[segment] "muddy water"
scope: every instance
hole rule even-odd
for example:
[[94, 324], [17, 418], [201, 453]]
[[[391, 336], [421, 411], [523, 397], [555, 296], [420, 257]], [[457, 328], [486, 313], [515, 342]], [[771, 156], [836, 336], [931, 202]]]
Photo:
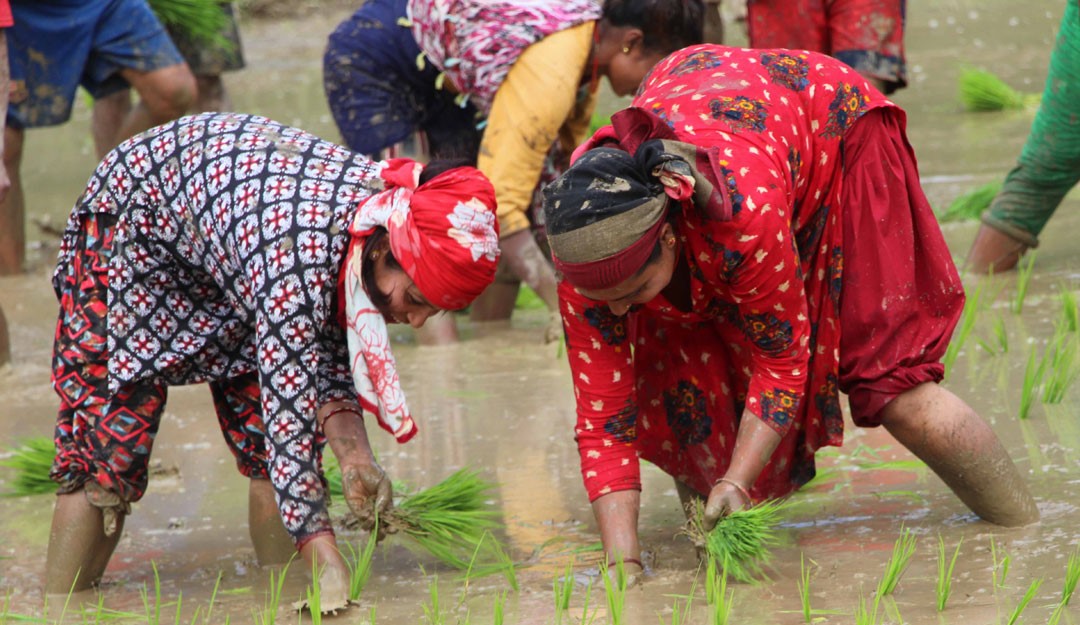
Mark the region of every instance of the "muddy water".
[[[1060, 593], [1067, 556], [1080, 537], [1080, 385], [1071, 389], [1060, 406], [1035, 406], [1028, 421], [1017, 420], [1021, 381], [1029, 349], [1043, 350], [1058, 313], [1057, 290], [1078, 288], [1080, 264], [1071, 235], [1080, 227], [1080, 201], [1074, 193], [1059, 210], [1044, 237], [1023, 314], [1009, 311], [1017, 279], [1010, 274], [987, 282], [980, 318], [947, 383], [989, 420], [1029, 479], [1044, 516], [1040, 525], [1007, 531], [977, 521], [929, 471], [910, 468], [911, 457], [883, 431], [849, 429], [844, 448], [822, 454], [823, 481], [797, 495], [769, 583], [735, 588], [733, 617], [740, 623], [798, 623], [800, 553], [811, 568], [811, 603], [821, 622], [850, 623], [858, 597], [872, 593], [902, 525], [920, 536], [914, 560], [894, 596], [882, 605], [886, 623], [1004, 623], [1033, 579], [1045, 580], [1022, 622], [1046, 622]], [[375, 434], [379, 454], [394, 479], [421, 486], [433, 484], [459, 466], [475, 466], [499, 485], [494, 497], [505, 514], [505, 537], [522, 566], [519, 592], [508, 592], [506, 623], [553, 623], [551, 580], [574, 556], [584, 570], [598, 536], [580, 481], [572, 436], [573, 402], [567, 366], [555, 347], [539, 345], [544, 319], [519, 313], [512, 328], [465, 328], [471, 340], [451, 347], [417, 348], [404, 331], [396, 351], [422, 434], [403, 447]], [[160, 570], [165, 619], [172, 619], [181, 595], [181, 621], [189, 623], [198, 607], [202, 620], [217, 576], [223, 576], [210, 622], [251, 622], [264, 601], [268, 573], [254, 565], [246, 530], [245, 487], [219, 437], [205, 387], [173, 389], [154, 455], [165, 468], [179, 467], [179, 473], [157, 476], [135, 512], [105, 578], [104, 601], [112, 609], [145, 613], [138, 589], [153, 581], [151, 560]], [[910, 5], [908, 40], [913, 85], [895, 99], [909, 111], [910, 134], [931, 201], [939, 206], [967, 188], [1002, 177], [1016, 157], [1030, 123], [1030, 113], [963, 115], [955, 100], [955, 79], [963, 63], [986, 67], [1026, 91], [1040, 91], [1052, 39], [1063, 6], [1058, 1], [949, 0]], [[319, 71], [324, 37], [345, 14], [332, 11], [297, 22], [246, 24], [245, 42], [250, 68], [228, 80], [239, 110], [262, 113], [331, 138], [337, 136], [323, 100]], [[0, 374], [0, 445], [50, 433], [56, 400], [49, 386], [49, 346], [56, 306], [48, 289], [48, 266], [56, 253], [49, 236], [33, 230], [32, 272], [18, 278], [0, 278], [0, 301], [12, 327], [16, 366]], [[692, 623], [708, 622], [693, 547], [677, 535], [682, 520], [671, 480], [651, 466], [644, 466], [642, 540], [652, 554], [652, 575], [627, 596], [628, 623], [652, 623], [669, 614], [674, 596], [697, 591]], [[336, 622], [361, 623], [374, 605], [379, 623], [421, 623], [435, 572], [443, 605], [456, 606], [462, 589], [455, 576], [393, 538], [380, 548], [362, 608]], [[31, 133], [24, 172], [32, 214], [59, 223], [95, 163], [83, 110], [69, 126]], [[12, 612], [39, 613], [41, 577], [51, 511], [51, 496], [0, 500], [0, 596], [9, 596]], [[474, 580], [462, 605], [446, 622], [456, 622], [470, 609], [473, 623], [492, 623], [493, 602], [510, 587], [503, 579]], [[939, 533], [950, 550], [963, 539], [949, 607], [940, 617], [935, 610], [936, 543]], [[1000, 589], [993, 584], [990, 538], [1011, 555], [1008, 576]], [[948, 225], [946, 235], [959, 258], [975, 234], [974, 224]], [[993, 324], [999, 316], [1008, 332], [1009, 352], [997, 356], [977, 346], [976, 338], [994, 346]], [[294, 569], [287, 578], [286, 597], [302, 593], [306, 577]], [[1075, 602], [1060, 622], [1080, 622]], [[572, 603], [579, 613], [585, 595], [577, 590]]]

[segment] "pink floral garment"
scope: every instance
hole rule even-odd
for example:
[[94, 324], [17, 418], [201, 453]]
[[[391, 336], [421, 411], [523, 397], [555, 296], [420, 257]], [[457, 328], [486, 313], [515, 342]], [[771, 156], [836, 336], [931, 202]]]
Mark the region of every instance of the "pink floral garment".
[[601, 5], [594, 0], [562, 0], [557, 3], [541, 0], [409, 0], [407, 9], [414, 36], [426, 58], [442, 70], [458, 92], [466, 95], [485, 115], [489, 111], [496, 92], [513, 64], [526, 48], [549, 35], [601, 17]]
[[837, 386], [840, 331], [838, 312], [843, 261], [839, 202], [842, 178], [839, 155], [844, 132], [867, 110], [892, 105], [849, 67], [821, 54], [786, 50], [749, 50], [706, 45], [687, 48], [668, 57], [655, 67], [632, 104], [660, 116], [685, 142], [722, 149], [721, 167], [734, 212], [731, 222], [705, 222], [689, 211], [678, 218], [679, 249], [690, 270], [691, 311], [679, 311], [661, 296], [623, 317], [615, 317], [604, 303], [587, 300], [564, 281], [559, 288], [578, 409], [577, 436], [585, 485], [591, 500], [612, 491], [640, 488], [638, 456], [651, 462], [704, 495], [728, 468], [739, 421], [745, 409], [784, 437], [750, 493], [757, 499], [782, 496], [813, 477], [815, 449], [842, 443], [842, 418]]

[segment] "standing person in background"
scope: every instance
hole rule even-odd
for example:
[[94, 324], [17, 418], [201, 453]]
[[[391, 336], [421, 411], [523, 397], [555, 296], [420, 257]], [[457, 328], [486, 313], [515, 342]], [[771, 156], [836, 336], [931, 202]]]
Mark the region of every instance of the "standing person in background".
[[656, 67], [632, 104], [581, 148], [573, 166], [545, 191], [545, 210], [554, 264], [564, 277], [559, 289], [578, 415], [576, 430], [583, 478], [609, 559], [641, 564], [637, 528], [640, 499], [639, 456], [673, 476], [681, 496], [704, 498], [708, 530], [726, 513], [788, 494], [815, 476], [815, 450], [842, 443], [844, 423], [839, 394], [845, 392], [856, 426], [883, 427], [930, 467], [980, 518], [1010, 527], [1035, 521], [1039, 513], [1025, 483], [992, 429], [962, 400], [938, 385], [945, 372], [940, 361], [964, 306], [963, 287], [933, 213], [921, 189], [914, 155], [905, 135], [905, 114], [846, 65], [814, 52], [695, 46], [675, 53]]
[[[0, 117], [0, 162], [0, 205], [4, 202], [8, 193], [11, 185], [4, 159], [4, 133], [9, 92], [10, 76], [6, 35], [7, 30], [13, 23], [12, 15], [9, 0], [0, 0]], [[11, 360], [10, 341], [6, 318], [0, 306], [0, 369]]]
[[132, 138], [105, 155], [75, 206], [65, 229], [53, 284], [60, 306], [53, 355], [53, 385], [60, 399], [55, 432], [56, 455], [50, 476], [59, 485], [46, 565], [46, 593], [85, 589], [101, 579], [132, 508], [148, 486], [147, 468], [170, 385], [208, 383], [224, 438], [249, 484], [249, 531], [260, 564], [282, 564], [298, 551], [310, 566], [319, 565], [324, 610], [345, 606], [349, 576], [331, 525], [321, 465], [323, 445], [329, 443], [341, 466], [346, 502], [370, 531], [377, 512], [391, 506], [391, 482], [374, 458], [362, 415], [364, 409], [401, 444], [419, 432], [405, 400], [389, 343], [388, 322], [420, 326], [438, 311], [465, 308], [493, 279], [499, 251], [493, 189], [477, 169], [432, 163], [425, 168], [406, 158], [377, 163], [303, 131], [252, 115], [210, 113], [178, 120]]
[[812, 50], [830, 55], [853, 67], [883, 93], [889, 94], [907, 85], [907, 73], [903, 41], [906, 0], [748, 0], [747, 12], [750, 46], [754, 48], [780, 48]]
[[150, 127], [177, 118], [188, 109], [196, 94], [194, 77], [144, 0], [11, 0], [14, 24], [7, 34], [11, 77], [11, 96], [6, 118], [4, 164], [11, 181], [10, 193], [0, 205], [0, 276], [22, 271], [25, 255], [25, 206], [19, 175], [25, 129], [62, 124], [69, 119], [77, 87], [81, 84], [93, 97], [112, 92], [122, 85], [132, 85], [140, 95], [140, 103], [134, 107], [101, 149], [109, 149], [124, 139]]
[[979, 273], [998, 272], [1012, 269], [1027, 250], [1038, 246], [1038, 236], [1066, 195], [1080, 180], [1080, 1], [1069, 0], [1050, 60], [1049, 70], [1040, 106], [1015, 168], [1007, 175], [1003, 187], [982, 217], [983, 222], [968, 254], [967, 267]]
[[[190, 112], [223, 112], [232, 110], [232, 103], [222, 77], [224, 73], [243, 69], [245, 65], [236, 13], [235, 3], [226, 3], [218, 5], [223, 15], [222, 27], [215, 38], [204, 39], [196, 37], [180, 25], [165, 23], [166, 31], [195, 76], [197, 88], [197, 95]], [[93, 131], [95, 143], [100, 157], [114, 145], [112, 139], [132, 108], [130, 89], [122, 89], [94, 100], [93, 113]]]
[[[545, 337], [554, 341], [559, 335], [555, 276], [531, 231], [529, 213], [543, 172], [564, 168], [566, 155], [586, 136], [595, 106], [599, 79], [606, 77], [616, 95], [631, 95], [652, 66], [671, 51], [701, 41], [703, 7], [700, 0], [607, 0], [602, 7], [591, 0], [573, 0], [564, 4], [484, 2], [473, 0], [376, 0], [363, 7], [331, 37], [324, 67], [329, 106], [348, 143], [363, 151], [390, 145], [417, 129], [434, 129], [438, 136], [429, 138], [435, 155], [447, 150], [479, 150], [463, 155], [477, 158], [477, 167], [491, 178], [498, 200], [503, 252], [500, 274], [512, 281], [509, 288], [498, 283], [473, 304], [473, 320], [509, 319], [520, 282], [524, 282], [540, 295], [554, 316]], [[393, 132], [375, 144], [370, 130], [391, 120]], [[405, 8], [412, 28], [412, 41], [395, 31]], [[455, 111], [455, 105], [466, 106], [448, 118], [436, 114], [437, 110]], [[482, 138], [476, 139], [477, 115], [481, 116]]]

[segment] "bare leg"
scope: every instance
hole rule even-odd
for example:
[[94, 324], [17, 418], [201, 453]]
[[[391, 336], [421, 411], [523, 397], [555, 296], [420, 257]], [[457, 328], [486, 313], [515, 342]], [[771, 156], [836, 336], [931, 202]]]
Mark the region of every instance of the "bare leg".
[[4, 143], [3, 162], [11, 182], [10, 188], [5, 199], [0, 202], [0, 275], [12, 275], [22, 272], [25, 259], [26, 242], [25, 237], [25, 207], [20, 172], [24, 135], [24, 131], [10, 127], [4, 128]]
[[249, 483], [249, 531], [259, 564], [264, 566], [286, 564], [296, 553], [296, 547], [283, 525], [272, 485], [268, 479], [252, 479]]
[[155, 125], [161, 124], [181, 116], [186, 112], [195, 100], [197, 95], [196, 81], [185, 62], [183, 63], [147, 72], [143, 72], [128, 68], [121, 71], [121, 74], [139, 95], [139, 103], [132, 108], [113, 137], [103, 137], [103, 143], [98, 145], [99, 149], [110, 150], [124, 140]]
[[118, 137], [125, 120], [132, 111], [131, 89], [123, 89], [106, 96], [95, 99], [92, 110], [92, 133], [98, 157], [103, 158], [109, 150], [119, 142]]
[[221, 75], [202, 75], [196, 77], [198, 93], [194, 107], [194, 112], [220, 112], [232, 110], [232, 102], [225, 88]]
[[1, 307], [0, 310], [0, 367], [10, 362], [11, 358], [10, 343], [6, 320]]
[[446, 313], [429, 318], [422, 327], [415, 330], [420, 345], [443, 345], [456, 343], [458, 339], [456, 321], [452, 313]]
[[88, 589], [99, 582], [122, 533], [124, 515], [119, 513], [116, 530], [111, 537], [105, 535], [102, 510], [89, 502], [84, 489], [74, 492], [57, 496], [47, 554], [44, 592], [48, 595], [56, 594], [65, 595], [71, 590], [80, 591]]
[[1038, 521], [1039, 514], [1036, 504], [1018, 470], [990, 426], [963, 401], [947, 390], [933, 383], [924, 383], [898, 396], [884, 408], [882, 423], [895, 438], [929, 466], [970, 509], [986, 521], [1005, 526], [1019, 526]]
[[1015, 267], [1021, 257], [1028, 248], [1025, 244], [990, 226], [982, 223], [970, 250], [964, 267], [980, 274], [995, 273], [1007, 271]]

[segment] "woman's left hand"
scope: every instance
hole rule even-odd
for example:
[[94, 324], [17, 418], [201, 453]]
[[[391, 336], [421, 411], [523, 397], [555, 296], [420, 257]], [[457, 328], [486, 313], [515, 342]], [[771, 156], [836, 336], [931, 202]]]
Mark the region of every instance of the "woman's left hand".
[[703, 524], [706, 531], [711, 530], [719, 520], [734, 512], [750, 506], [752, 502], [734, 485], [726, 481], [719, 481], [711, 490], [705, 506]]
[[344, 497], [350, 509], [357, 518], [362, 528], [370, 532], [375, 526], [376, 518], [380, 519], [378, 526], [378, 537], [380, 541], [386, 534], [395, 531], [385, 521], [387, 512], [392, 508], [393, 494], [391, 480], [379, 465], [373, 462], [369, 464], [359, 464], [345, 465], [341, 467]]

